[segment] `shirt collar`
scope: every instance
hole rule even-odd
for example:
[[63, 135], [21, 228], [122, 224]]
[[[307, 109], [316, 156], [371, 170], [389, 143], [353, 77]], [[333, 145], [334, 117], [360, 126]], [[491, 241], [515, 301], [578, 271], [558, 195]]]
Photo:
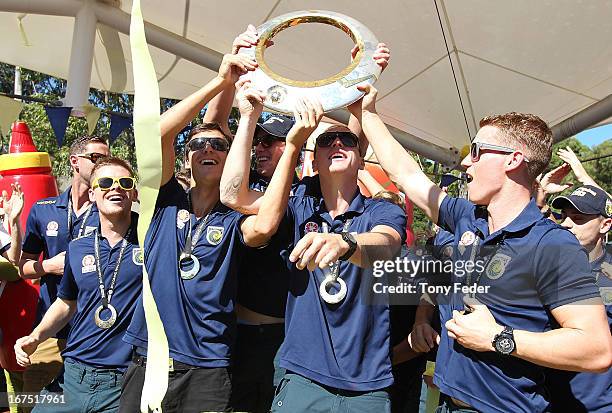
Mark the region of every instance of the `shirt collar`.
[[[132, 244], [137, 245], [138, 243], [138, 237], [137, 230], [139, 214], [133, 211], [131, 213], [130, 233], [127, 241]], [[105, 239], [101, 234], [101, 223], [98, 224], [96, 231], [96, 235], [100, 240]]]
[[527, 205], [519, 215], [508, 225], [501, 230], [508, 233], [513, 233], [519, 232], [533, 225], [537, 222], [543, 219], [547, 219], [542, 214], [540, 210], [537, 206], [534, 199], [532, 198]]
[[598, 258], [592, 262], [591, 263], [590, 262], [592, 271], [600, 271], [601, 267], [604, 262], [611, 263], [612, 263], [612, 254], [608, 253], [604, 245], [604, 253]]
[[[336, 219], [341, 219], [342, 216], [348, 218], [354, 216], [359, 215], [363, 213], [365, 209], [365, 197], [360, 193], [359, 189], [357, 189], [351, 201], [348, 209], [342, 214], [336, 217]], [[320, 214], [322, 218], [331, 223], [334, 221], [327, 210], [323, 196], [319, 200], [316, 210]]]
[[66, 190], [59, 195], [55, 204], [56, 206], [60, 207], [67, 208], [71, 195], [71, 186], [69, 186]]

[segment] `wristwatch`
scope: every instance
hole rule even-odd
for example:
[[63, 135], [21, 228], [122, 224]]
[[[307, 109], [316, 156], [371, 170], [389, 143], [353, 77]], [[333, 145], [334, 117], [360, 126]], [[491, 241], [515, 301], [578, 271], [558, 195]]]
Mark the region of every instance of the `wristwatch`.
[[357, 242], [353, 234], [353, 233], [346, 232], [342, 232], [341, 235], [343, 240], [349, 245], [349, 249], [345, 254], [340, 257], [339, 258], [340, 261], [348, 261], [352, 255], [353, 255], [356, 250], [357, 246]]
[[513, 333], [513, 327], [505, 326], [502, 332], [501, 332], [494, 337], [492, 344], [496, 352], [503, 355], [509, 355], [515, 350], [516, 346]]

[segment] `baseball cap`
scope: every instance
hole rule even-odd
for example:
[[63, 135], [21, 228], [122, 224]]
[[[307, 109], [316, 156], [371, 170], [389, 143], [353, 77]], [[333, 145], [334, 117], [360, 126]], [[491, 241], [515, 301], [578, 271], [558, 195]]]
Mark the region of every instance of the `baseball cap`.
[[295, 122], [293, 118], [285, 115], [273, 114], [263, 122], [257, 124], [257, 127], [261, 128], [267, 133], [275, 137], [285, 139], [289, 131], [293, 126]]
[[591, 185], [587, 185], [579, 187], [568, 196], [560, 196], [554, 199], [552, 203], [552, 207], [560, 210], [568, 206], [572, 206], [582, 214], [601, 215], [607, 218], [612, 217], [612, 202], [606, 192], [599, 188]]

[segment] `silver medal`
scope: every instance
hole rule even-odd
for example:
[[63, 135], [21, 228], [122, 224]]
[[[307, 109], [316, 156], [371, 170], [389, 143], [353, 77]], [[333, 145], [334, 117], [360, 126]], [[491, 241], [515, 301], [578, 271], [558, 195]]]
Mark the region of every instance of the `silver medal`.
[[105, 320], [102, 319], [100, 315], [104, 308], [102, 304], [96, 309], [94, 317], [95, 323], [99, 328], [103, 329], [107, 329], [113, 326], [116, 321], [117, 317], [117, 312], [115, 308], [109, 303], [108, 303], [106, 308], [112, 313], [109, 318]]
[[[180, 256], [179, 261], [179, 265], [180, 275], [182, 279], [187, 280], [193, 279], [198, 273], [200, 269], [200, 264], [198, 259], [194, 255], [183, 252]], [[183, 269], [183, 263], [188, 264], [190, 260], [193, 262], [193, 265], [190, 269], [186, 270]]]

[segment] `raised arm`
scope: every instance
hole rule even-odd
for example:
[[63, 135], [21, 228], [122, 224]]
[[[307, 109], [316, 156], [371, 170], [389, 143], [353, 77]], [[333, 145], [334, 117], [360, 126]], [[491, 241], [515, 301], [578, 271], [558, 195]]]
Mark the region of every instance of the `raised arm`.
[[240, 81], [239, 86], [239, 92], [237, 96], [239, 110], [241, 115], [236, 134], [225, 164], [220, 184], [220, 198], [222, 203], [231, 208], [246, 214], [256, 214], [259, 210], [263, 193], [249, 189], [249, 181], [251, 158], [251, 152], [253, 137], [258, 119], [263, 109], [263, 102], [265, 95], [260, 91], [252, 87], [249, 81]]
[[180, 131], [192, 121], [209, 101], [216, 95], [227, 87], [232, 86], [237, 81], [239, 76], [250, 70], [254, 70], [258, 64], [244, 56], [233, 55], [229, 54], [224, 56], [217, 76], [200, 89], [178, 103], [163, 114], [161, 118], [162, 152], [163, 165], [162, 166], [162, 178], [161, 185], [167, 183], [174, 174], [175, 158], [174, 145], [176, 137]]
[[418, 207], [423, 210], [434, 223], [438, 223], [438, 215], [440, 206], [446, 195], [442, 190], [425, 175], [418, 164], [394, 138], [378, 115], [375, 107], [377, 91], [373, 86], [366, 84], [357, 88], [366, 93], [362, 99], [349, 106], [349, 110], [360, 124], [382, 167], [399, 189]]
[[[231, 135], [228, 122], [232, 107], [236, 88], [234, 84], [227, 84], [225, 88], [210, 101], [207, 109], [204, 115], [203, 121], [218, 123], [227, 135]], [[255, 26], [249, 24], [246, 30], [234, 39], [232, 46], [231, 54], [236, 55], [241, 48], [248, 48], [257, 44], [258, 40], [258, 35]]]
[[19, 263], [21, 252], [22, 234], [20, 222], [20, 219], [24, 204], [24, 195], [19, 184], [11, 184], [12, 192], [11, 196], [9, 199], [7, 192], [3, 190], [3, 205], [10, 228], [11, 238], [11, 244], [8, 250], [2, 255], [14, 265], [18, 265]]
[[568, 145], [566, 148], [560, 148], [558, 151], [558, 155], [564, 162], [570, 166], [576, 177], [582, 185], [589, 185], [601, 188], [596, 182], [586, 171], [580, 160], [578, 159], [576, 155]]
[[246, 244], [253, 247], [264, 246], [276, 232], [281, 221], [286, 211], [295, 168], [303, 145], [318, 125], [323, 115], [323, 110], [320, 102], [313, 102], [304, 99], [299, 101], [297, 107], [294, 111], [295, 123], [287, 135], [285, 149], [276, 168], [269, 185], [262, 197], [258, 213], [245, 219], [241, 227]]

